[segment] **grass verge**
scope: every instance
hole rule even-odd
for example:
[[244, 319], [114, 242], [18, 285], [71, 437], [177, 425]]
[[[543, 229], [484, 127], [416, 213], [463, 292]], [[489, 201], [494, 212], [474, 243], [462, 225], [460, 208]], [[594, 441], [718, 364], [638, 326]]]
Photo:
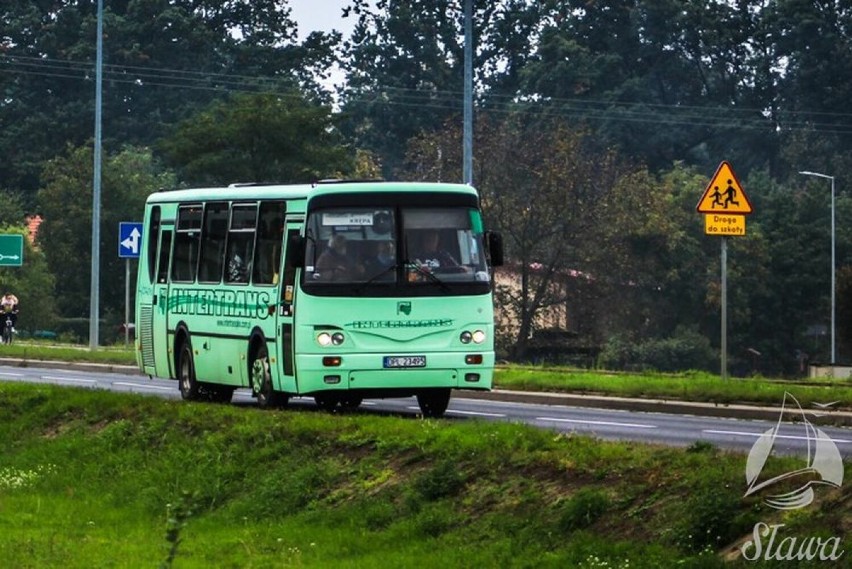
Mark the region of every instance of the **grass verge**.
[[503, 366], [495, 372], [495, 388], [512, 390], [583, 393], [625, 397], [654, 398], [727, 404], [740, 403], [777, 406], [781, 404], [785, 392], [792, 392], [804, 407], [817, 403], [837, 402], [833, 409], [852, 409], [852, 383], [848, 380], [825, 380], [809, 383], [796, 383], [759, 378], [731, 378], [724, 380], [717, 376], [702, 372], [687, 372], [680, 374], [639, 374], [596, 372], [558, 368]]
[[[91, 390], [0, 383], [0, 567], [32, 567], [438, 567], [723, 567], [720, 554], [749, 534], [756, 521], [786, 524], [785, 531], [828, 536], [848, 534], [850, 495], [847, 489], [819, 493], [820, 502], [787, 517], [762, 505], [757, 498], [743, 499], [745, 456], [721, 452], [704, 443], [680, 450], [629, 443], [608, 443], [518, 425], [469, 421], [438, 421], [364, 414], [334, 416], [308, 411], [263, 412], [254, 408], [197, 404]], [[770, 468], [780, 473], [796, 466], [792, 459], [778, 459]]]
[[134, 348], [120, 345], [105, 347], [100, 347], [96, 350], [92, 350], [85, 346], [58, 344], [32, 340], [28, 340], [6, 345], [0, 345], [0, 357], [19, 359], [30, 361], [57, 361], [80, 362], [136, 366]]

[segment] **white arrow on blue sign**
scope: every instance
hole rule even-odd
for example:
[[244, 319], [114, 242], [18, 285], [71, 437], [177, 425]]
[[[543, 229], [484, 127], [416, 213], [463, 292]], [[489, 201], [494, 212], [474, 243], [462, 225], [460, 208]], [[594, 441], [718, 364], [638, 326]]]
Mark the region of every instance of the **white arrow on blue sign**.
[[119, 258], [139, 258], [141, 245], [143, 224], [140, 222], [119, 222], [119, 246], [118, 248]]

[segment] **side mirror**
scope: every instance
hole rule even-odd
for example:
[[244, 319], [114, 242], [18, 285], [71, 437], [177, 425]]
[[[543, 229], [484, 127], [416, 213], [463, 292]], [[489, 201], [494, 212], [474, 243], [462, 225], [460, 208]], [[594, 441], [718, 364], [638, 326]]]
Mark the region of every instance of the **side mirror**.
[[504, 261], [503, 256], [503, 243], [501, 234], [497, 232], [489, 232], [486, 233], [489, 254], [492, 267], [502, 266]]
[[290, 267], [299, 268], [304, 267], [305, 261], [306, 239], [294, 231], [289, 238], [287, 248], [287, 263]]

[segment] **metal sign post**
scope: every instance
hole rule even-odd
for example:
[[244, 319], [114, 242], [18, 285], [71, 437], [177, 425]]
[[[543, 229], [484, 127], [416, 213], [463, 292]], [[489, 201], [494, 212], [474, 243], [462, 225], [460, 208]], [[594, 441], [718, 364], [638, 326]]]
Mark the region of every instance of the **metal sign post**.
[[721, 370], [720, 375], [723, 380], [727, 379], [728, 375], [727, 356], [727, 260], [727, 237], [723, 236], [721, 240], [721, 343], [720, 347], [721, 355]]
[[736, 175], [728, 162], [724, 160], [719, 166], [695, 208], [700, 213], [705, 214], [705, 234], [721, 236], [721, 306], [720, 375], [723, 380], [728, 378], [727, 315], [727, 236], [744, 236], [746, 232], [745, 216], [753, 212], [753, 208]]
[[125, 315], [124, 322], [125, 346], [129, 345], [129, 313], [130, 291], [130, 262], [129, 258], [125, 258], [125, 281], [126, 285], [125, 290]]
[[140, 255], [142, 232], [142, 222], [119, 222], [119, 237], [118, 250], [119, 258], [125, 258], [125, 315], [124, 322], [125, 344], [129, 345], [130, 291], [130, 259], [138, 259]]

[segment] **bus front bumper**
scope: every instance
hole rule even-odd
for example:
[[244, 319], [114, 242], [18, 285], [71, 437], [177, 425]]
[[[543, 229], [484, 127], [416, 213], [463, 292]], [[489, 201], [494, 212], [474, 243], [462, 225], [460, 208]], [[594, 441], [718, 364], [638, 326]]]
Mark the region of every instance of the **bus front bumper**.
[[394, 355], [389, 357], [414, 358], [403, 363], [426, 364], [418, 367], [386, 367], [386, 356], [375, 354], [314, 354], [299, 356], [296, 361], [299, 393], [306, 393], [331, 390], [368, 390], [416, 393], [417, 389], [434, 388], [444, 388], [489, 390], [492, 386], [494, 359], [494, 352], [434, 352], [425, 354], [425, 362], [418, 361], [419, 354]]

